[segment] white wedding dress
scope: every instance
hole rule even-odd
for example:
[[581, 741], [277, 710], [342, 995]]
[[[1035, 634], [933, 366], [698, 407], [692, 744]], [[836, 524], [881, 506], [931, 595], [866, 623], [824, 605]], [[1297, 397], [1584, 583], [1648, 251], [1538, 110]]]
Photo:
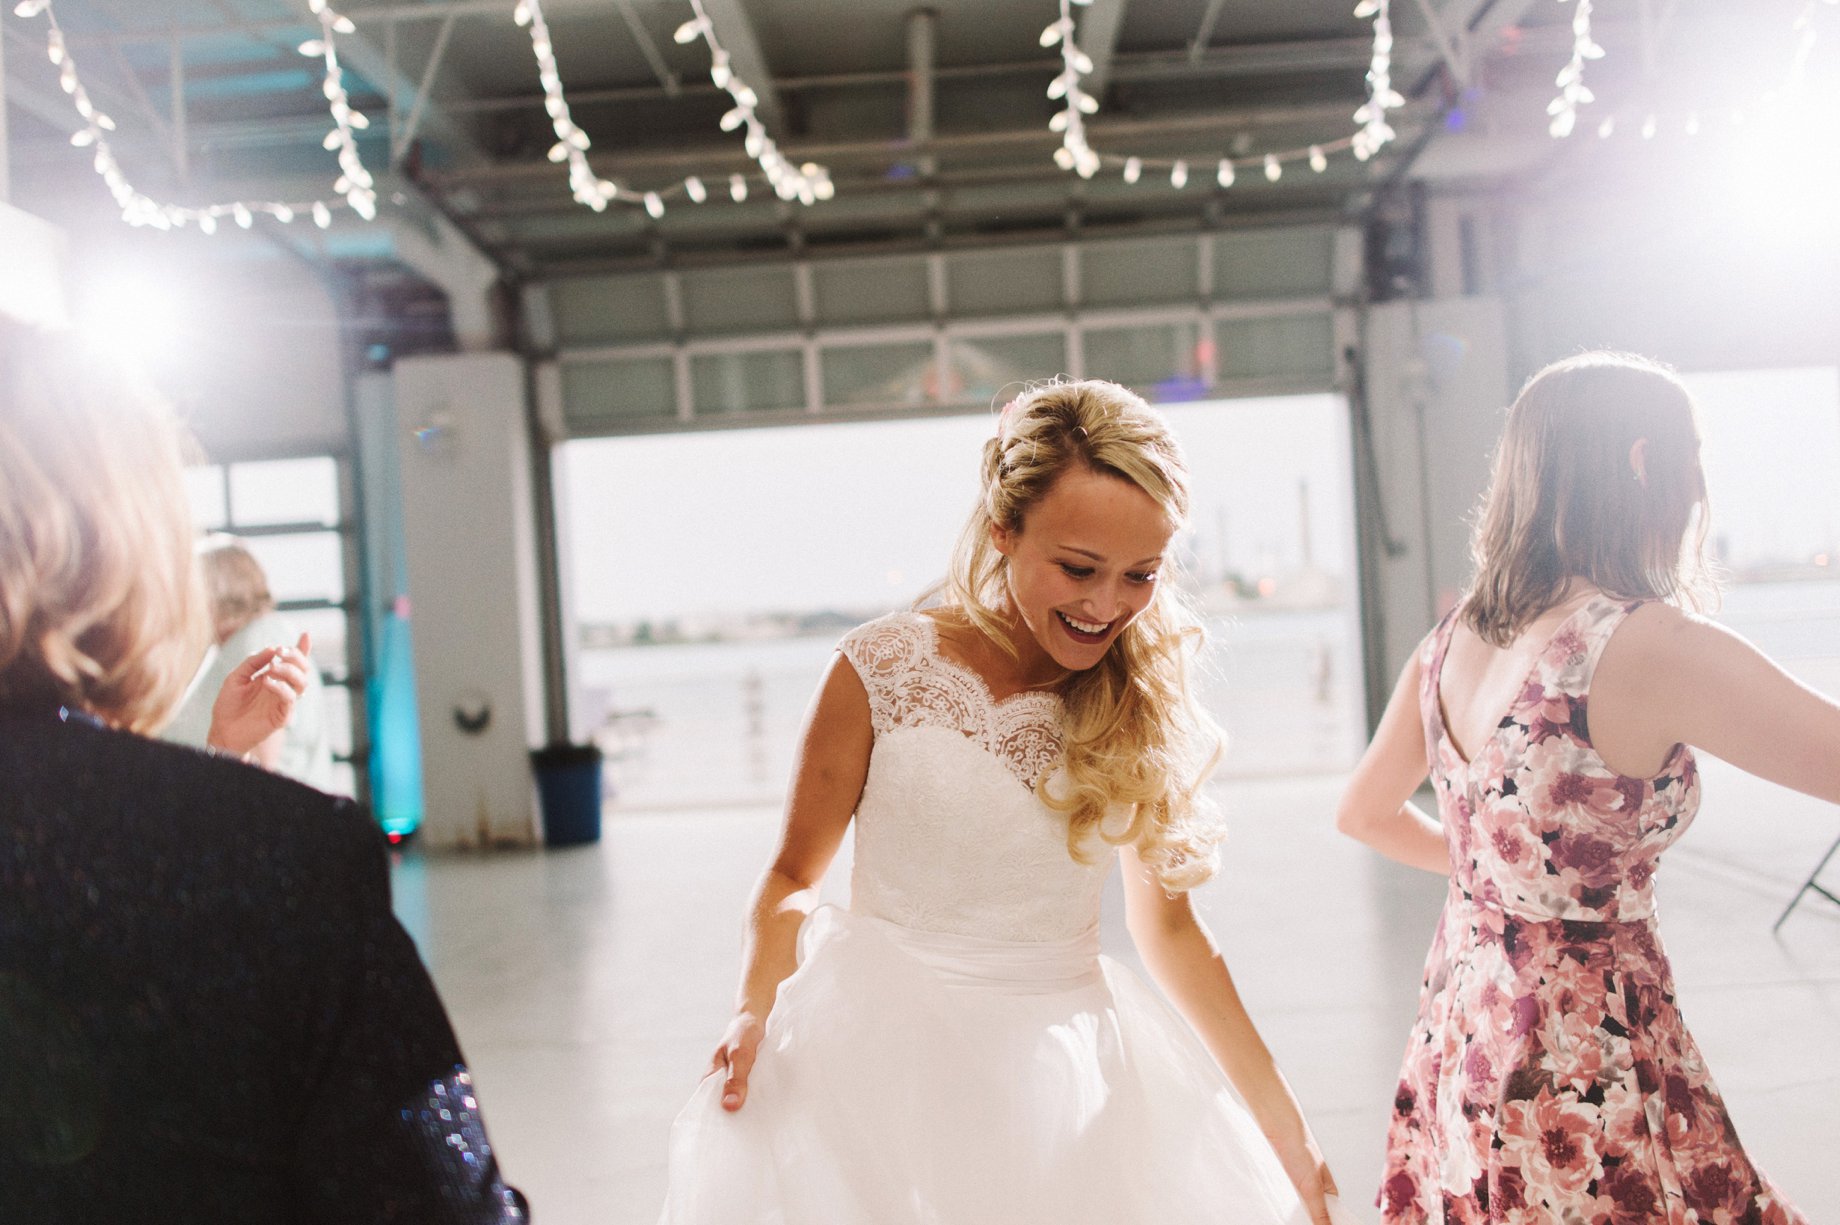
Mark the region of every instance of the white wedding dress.
[[941, 655], [932, 618], [899, 612], [857, 628], [839, 645], [867, 688], [876, 738], [857, 814], [850, 908], [819, 908], [800, 932], [800, 968], [781, 985], [741, 1111], [720, 1108], [721, 1077], [706, 1077], [672, 1127], [665, 1225], [1274, 1225], [1305, 1220], [1298, 1198], [1266, 1141], [1188, 1025], [1131, 971], [1098, 954], [1100, 889], [1116, 855], [1101, 845], [1084, 865], [1068, 854], [1064, 819], [1039, 800], [1029, 784], [1058, 757], [1059, 698], [1035, 691], [996, 701], [976, 674]]

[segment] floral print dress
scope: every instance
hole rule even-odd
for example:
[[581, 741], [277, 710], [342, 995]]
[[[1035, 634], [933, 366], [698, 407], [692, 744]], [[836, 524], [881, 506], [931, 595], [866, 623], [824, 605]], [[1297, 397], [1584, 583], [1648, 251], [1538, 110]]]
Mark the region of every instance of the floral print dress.
[[1808, 1223], [1749, 1161], [1676, 1003], [1671, 970], [1657, 933], [1653, 882], [1658, 856], [1684, 833], [1699, 804], [1695, 758], [1681, 745], [1650, 779], [1619, 776], [1595, 753], [1586, 725], [1590, 680], [1604, 644], [1639, 604], [1597, 596], [1561, 623], [1492, 736], [1466, 761], [1443, 726], [1438, 681], [1457, 613], [1446, 618], [1420, 649], [1420, 698], [1434, 787], [1451, 859], [1450, 891], [1426, 965], [1419, 1011], [1406, 1054], [1390, 1124], [1379, 1204], [1387, 1222], [1772, 1225]]

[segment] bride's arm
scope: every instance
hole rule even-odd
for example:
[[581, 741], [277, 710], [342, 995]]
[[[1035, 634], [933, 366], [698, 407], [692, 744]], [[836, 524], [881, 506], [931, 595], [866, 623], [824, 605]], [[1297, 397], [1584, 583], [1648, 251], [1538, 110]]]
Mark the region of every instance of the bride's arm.
[[866, 777], [873, 734], [867, 694], [852, 665], [839, 653], [833, 661], [807, 714], [795, 760], [794, 774], [776, 854], [755, 890], [744, 937], [743, 973], [734, 1016], [711, 1062], [710, 1072], [724, 1071], [723, 1106], [736, 1111], [746, 1102], [748, 1077], [780, 984], [796, 969], [797, 936], [802, 923], [818, 903], [818, 887], [837, 850], [858, 801]]
[[1243, 1098], [1297, 1188], [1313, 1222], [1325, 1225], [1330, 1221], [1324, 1195], [1336, 1194], [1336, 1187], [1296, 1099], [1245, 1010], [1225, 962], [1187, 893], [1171, 896], [1129, 846], [1119, 852], [1125, 885], [1127, 926], [1149, 972], [1187, 1020]]

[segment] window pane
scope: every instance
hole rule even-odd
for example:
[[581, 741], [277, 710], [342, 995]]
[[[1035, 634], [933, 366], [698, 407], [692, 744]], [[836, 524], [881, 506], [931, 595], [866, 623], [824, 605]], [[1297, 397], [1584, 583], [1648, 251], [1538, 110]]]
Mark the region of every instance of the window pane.
[[342, 601], [346, 593], [341, 538], [337, 532], [315, 532], [309, 533], [245, 538], [243, 543], [261, 564], [267, 576], [271, 593], [277, 601], [312, 600]]
[[899, 343], [828, 348], [821, 355], [824, 402], [828, 406], [886, 406], [929, 403], [936, 399], [938, 375], [933, 358], [933, 346], [927, 342], [905, 342]]
[[801, 351], [785, 350], [693, 355], [690, 362], [696, 414], [701, 415], [802, 408], [806, 402]]
[[820, 262], [813, 265], [813, 282], [818, 323], [852, 325], [899, 320], [925, 320], [932, 314], [926, 261], [916, 258], [865, 261]]
[[1222, 379], [1313, 374], [1331, 375], [1333, 368], [1333, 328], [1330, 314], [1319, 314], [1250, 319], [1223, 319], [1218, 321], [1219, 375]]
[[950, 346], [952, 399], [986, 403], [1001, 393], [1004, 400], [1022, 390], [1022, 384], [1049, 379], [1067, 370], [1065, 333], [1055, 332], [1041, 335], [1013, 335], [954, 338]]
[[313, 523], [332, 525], [340, 523], [337, 463], [331, 456], [237, 464], [230, 466], [231, 521], [238, 525], [300, 524]]
[[562, 278], [550, 283], [550, 303], [558, 340], [563, 346], [652, 340], [666, 338], [671, 334], [662, 275], [648, 274], [600, 278]]
[[1203, 375], [1197, 323], [1145, 325], [1089, 330], [1084, 337], [1086, 374], [1091, 377], [1109, 380], [1140, 389], [1156, 398], [1193, 398]]
[[1060, 247], [1044, 247], [1012, 251], [993, 250], [954, 254], [947, 257], [948, 298], [953, 315], [960, 316], [1060, 311], [1064, 306], [1062, 256]]
[[349, 618], [343, 609], [290, 610], [285, 618], [299, 630], [309, 633], [311, 638], [313, 662], [323, 674], [341, 678], [349, 676], [348, 636]]
[[1082, 250], [1082, 295], [1087, 305], [1098, 306], [1195, 299], [1199, 295], [1198, 246], [1193, 237], [1099, 241]]
[[675, 416], [676, 402], [673, 362], [667, 357], [564, 362], [560, 367], [565, 415], [573, 432], [590, 432], [622, 420]]
[[349, 757], [353, 750], [353, 726], [351, 693], [349, 689], [340, 685], [327, 685], [322, 688], [322, 712], [327, 740], [331, 753], [337, 757]]
[[1216, 234], [1214, 241], [1215, 265], [1214, 296], [1221, 300], [1293, 297], [1332, 292], [1334, 233], [1327, 229], [1284, 229]]
[[227, 498], [224, 482], [224, 470], [220, 465], [187, 467], [184, 472], [186, 490], [195, 526], [202, 531], [223, 528], [227, 518]]

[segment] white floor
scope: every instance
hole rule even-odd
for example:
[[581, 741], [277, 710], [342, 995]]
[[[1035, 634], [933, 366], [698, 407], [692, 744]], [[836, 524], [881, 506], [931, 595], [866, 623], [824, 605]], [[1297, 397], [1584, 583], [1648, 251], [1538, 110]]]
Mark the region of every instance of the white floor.
[[[395, 870], [399, 910], [429, 959], [470, 1059], [505, 1170], [532, 1198], [540, 1225], [650, 1225], [662, 1199], [666, 1132], [726, 1020], [737, 969], [740, 910], [773, 836], [775, 812], [741, 810], [611, 815], [600, 846], [550, 853], [465, 857], [406, 856]], [[1367, 1201], [1379, 1172], [1381, 1139], [1424, 951], [1442, 894], [1442, 880], [1386, 863], [1331, 830], [1339, 777], [1320, 777], [1232, 784], [1222, 790], [1237, 823], [1226, 870], [1201, 896], [1254, 1016], [1293, 1082], [1350, 1200]], [[1717, 762], [1706, 762], [1706, 807], [1662, 872], [1663, 923], [1687, 1014], [1754, 1156], [1815, 1221], [1840, 1220], [1833, 1157], [1840, 1152], [1840, 909], [1811, 898], [1774, 939], [1769, 928], [1790, 892], [1840, 829], [1840, 810], [1758, 783]], [[1104, 936], [1110, 953], [1131, 956], [1114, 895]]]

